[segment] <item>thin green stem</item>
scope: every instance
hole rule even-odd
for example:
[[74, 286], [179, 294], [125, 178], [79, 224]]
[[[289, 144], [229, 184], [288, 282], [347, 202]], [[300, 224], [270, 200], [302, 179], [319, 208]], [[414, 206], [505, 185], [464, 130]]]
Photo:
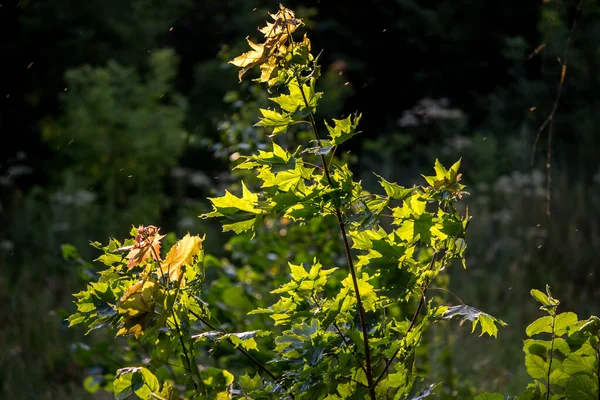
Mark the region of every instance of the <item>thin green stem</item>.
[[[427, 291], [430, 284], [432, 280], [430, 280], [425, 283], [419, 302], [418, 306], [412, 318], [409, 326], [405, 334], [405, 338], [412, 329], [413, 329], [416, 324], [417, 319], [425, 302]], [[378, 377], [374, 384], [376, 386], [383, 378], [387, 372], [388, 368], [395, 359], [402, 348], [398, 347], [392, 356], [387, 362], [384, 368]], [[432, 259], [429, 268], [430, 270], [434, 268], [437, 251], [432, 255]]]
[[549, 355], [549, 364], [547, 373], [547, 377], [546, 390], [547, 388], [546, 396], [546, 400], [550, 400], [550, 378], [552, 366], [553, 356], [553, 350], [555, 338], [556, 337], [555, 332], [556, 309], [555, 309], [552, 316], [552, 337], [550, 350]]
[[[333, 321], [333, 325], [338, 334], [342, 340], [345, 346], [352, 351], [352, 347], [335, 321]], [[365, 373], [366, 375], [366, 370], [362, 363], [360, 361], [356, 354], [353, 353], [359, 366]], [[311, 295], [312, 298], [315, 303], [320, 308], [322, 308], [322, 306], [319, 301], [319, 300], [315, 295]]]
[[[199, 378], [199, 371], [195, 368], [192, 367], [191, 360], [184, 342], [182, 333], [175, 314], [173, 310], [171, 311], [175, 326], [186, 361], [188, 366], [188, 370]], [[198, 385], [195, 379], [192, 379], [196, 393], [200, 392], [199, 391]], [[201, 378], [200, 381], [201, 383]]]
[[[421, 297], [416, 311], [412, 318], [411, 322], [405, 336], [413, 329], [416, 323], [417, 318], [424, 304], [425, 300], [425, 296], [427, 291], [427, 287], [426, 286]], [[387, 361], [384, 368], [374, 383], [375, 387], [382, 380], [391, 364], [395, 359], [401, 350], [400, 346], [394, 353], [391, 358]]]
[[[365, 351], [365, 372], [369, 388], [369, 394], [372, 400], [376, 400], [375, 387], [373, 384], [373, 377], [368, 332], [365, 313], [360, 294], [357, 277], [345, 226], [340, 208], [337, 205], [334, 210], [341, 233], [347, 261], [353, 283], [354, 290], [357, 303]], [[319, 147], [322, 147], [322, 145], [314, 115], [310, 111], [309, 119], [315, 138]], [[326, 178], [329, 186], [333, 187], [329, 166], [324, 155], [322, 153], [320, 156]], [[301, 82], [297, 72], [296, 74], [296, 81], [299, 87], [305, 106], [309, 109], [309, 104]]]
[[334, 146], [331, 153], [330, 158], [328, 165], [328, 168], [331, 169], [331, 165], [334, 159], [335, 154], [337, 149], [337, 146]]
[[466, 305], [465, 304], [461, 299], [461, 298], [451, 291], [445, 288], [437, 287], [429, 287], [428, 290], [435, 290], [444, 291], [450, 294], [456, 298], [462, 305]]
[[303, 160], [304, 164], [305, 164], [316, 168], [320, 170], [322, 170], [324, 169], [320, 166], [319, 165], [304, 161]]
[[[229, 338], [225, 339], [231, 344], [246, 357], [250, 360], [275, 381], [278, 382], [279, 380], [268, 368], [257, 359], [245, 350], [243, 347], [239, 346], [236, 347], [232, 340]], [[217, 331], [219, 330], [212, 324], [204, 318], [193, 311], [189, 310], [190, 313], [210, 329]], [[288, 395], [294, 400], [294, 394]], [[286, 389], [282, 383], [278, 383], [285, 389]], [[224, 334], [226, 332], [223, 330]]]

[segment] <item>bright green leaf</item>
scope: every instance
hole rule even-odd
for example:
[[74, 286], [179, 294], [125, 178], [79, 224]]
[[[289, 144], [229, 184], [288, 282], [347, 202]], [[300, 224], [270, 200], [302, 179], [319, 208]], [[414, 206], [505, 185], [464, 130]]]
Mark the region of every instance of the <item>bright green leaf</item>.
[[583, 373], [591, 375], [596, 372], [596, 356], [582, 356], [576, 353], [572, 353], [564, 360], [563, 364], [563, 368], [564, 372], [570, 375], [574, 375], [578, 373]]
[[526, 329], [526, 334], [531, 337], [537, 334], [544, 333], [552, 333], [552, 316], [545, 316], [538, 319], [529, 325]]
[[259, 374], [257, 373], [251, 378], [246, 372], [244, 375], [240, 376], [239, 381], [240, 379], [240, 384], [242, 388], [245, 392], [249, 392], [260, 389], [262, 387], [263, 383], [261, 378]]
[[532, 289], [530, 292], [533, 297], [539, 302], [543, 305], [550, 305], [551, 303], [547, 295], [544, 293], [536, 289]]
[[266, 109], [260, 109], [260, 111], [263, 116], [258, 123], [255, 124], [255, 126], [271, 127], [274, 128], [272, 136], [282, 133], [286, 131], [289, 125], [293, 120], [291, 116], [287, 114], [281, 114], [275, 111]]
[[408, 188], [402, 187], [393, 182], [389, 182], [379, 175], [375, 174], [380, 180], [380, 184], [385, 191], [387, 196], [392, 199], [398, 200], [402, 200], [414, 194], [415, 188]]
[[353, 114], [355, 115], [350, 115], [346, 118], [341, 120], [333, 119], [334, 125], [333, 127], [325, 122], [326, 127], [329, 132], [331, 138], [331, 142], [335, 145], [339, 145], [343, 143], [358, 133], [356, 129], [360, 120], [362, 116], [361, 114]]
[[589, 376], [585, 375], [576, 375], [570, 380], [568, 384], [566, 393], [569, 400], [598, 400], [598, 386], [597, 381]]
[[157, 378], [147, 369], [143, 367], [126, 367], [118, 370], [113, 385], [114, 394], [116, 399], [121, 400], [126, 398], [134, 393], [142, 399], [149, 399], [152, 392], [158, 392], [159, 388], [159, 383]]
[[525, 358], [525, 364], [527, 371], [532, 378], [539, 379], [547, 377], [549, 367], [548, 363], [541, 357], [537, 355], [531, 354], [527, 354]]
[[568, 328], [578, 323], [578, 319], [576, 314], [572, 312], [567, 312], [556, 315], [556, 318], [554, 322], [554, 329], [555, 335], [560, 336], [564, 335], [567, 331]]
[[445, 189], [456, 193], [460, 196], [460, 192], [464, 187], [464, 185], [458, 183], [461, 176], [458, 172], [460, 165], [460, 160], [457, 162], [448, 170], [436, 159], [434, 167], [436, 174], [435, 176], [427, 176], [423, 175], [424, 178], [431, 187], [436, 190]]
[[314, 111], [323, 93], [315, 92], [315, 81], [313, 78], [310, 85], [304, 84], [298, 85], [297, 80], [288, 85], [290, 93], [289, 95], [282, 95], [269, 99], [275, 102], [295, 120], [297, 120], [305, 117], [310, 113]]

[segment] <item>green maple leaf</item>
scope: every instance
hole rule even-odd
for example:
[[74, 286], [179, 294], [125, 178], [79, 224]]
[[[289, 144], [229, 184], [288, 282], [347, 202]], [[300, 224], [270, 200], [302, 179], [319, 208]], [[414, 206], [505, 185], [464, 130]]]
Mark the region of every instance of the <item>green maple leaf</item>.
[[281, 191], [285, 192], [296, 189], [302, 193], [305, 192], [305, 181], [312, 177], [313, 168], [305, 168], [301, 159], [297, 159], [294, 164], [294, 168], [274, 173], [270, 169], [266, 168], [263, 169], [259, 172], [258, 177], [263, 180], [262, 188], [274, 187]]
[[242, 197], [237, 197], [226, 190], [224, 196], [216, 198], [209, 198], [213, 205], [213, 211], [202, 215], [201, 218], [221, 217], [227, 222], [223, 226], [223, 231], [232, 231], [239, 233], [250, 230], [253, 230], [257, 223], [261, 221], [262, 214], [266, 214], [266, 211], [256, 206], [258, 200], [258, 196], [249, 191], [242, 181]]
[[435, 176], [428, 176], [422, 175], [429, 185], [436, 189], [444, 189], [460, 193], [460, 192], [465, 186], [459, 183], [461, 176], [458, 172], [461, 163], [461, 159], [451, 166], [450, 170], [448, 170], [436, 159], [434, 167], [436, 174]]
[[260, 150], [258, 154], [247, 157], [245, 161], [237, 165], [234, 169], [253, 169], [259, 167], [263, 167], [267, 166], [275, 171], [289, 169], [294, 169], [296, 160], [293, 156], [297, 153], [292, 154], [274, 142], [272, 142], [273, 146], [273, 151], [271, 152]]
[[340, 120], [336, 119], [333, 119], [334, 125], [333, 127], [325, 122], [328, 131], [331, 137], [331, 142], [335, 145], [339, 145], [343, 143], [358, 133], [356, 130], [358, 124], [361, 118], [362, 114], [353, 114], [355, 115], [350, 115], [345, 119]]
[[257, 122], [254, 126], [270, 127], [274, 128], [272, 135], [269, 136], [272, 137], [287, 131], [289, 124], [293, 121], [292, 117], [288, 114], [282, 114], [276, 111], [265, 109], [260, 109], [260, 111], [263, 116], [258, 123]]
[[425, 211], [427, 203], [425, 200], [421, 199], [418, 193], [414, 191], [414, 194], [404, 200], [402, 207], [395, 207], [393, 210], [394, 219], [393, 224], [400, 227], [395, 231], [401, 239], [411, 242], [418, 237], [424, 243], [431, 244], [432, 230], [436, 223], [433, 215]]
[[245, 392], [249, 392], [260, 389], [263, 385], [263, 381], [258, 373], [255, 374], [254, 377], [250, 377], [246, 372], [245, 374], [239, 377], [240, 385]]
[[387, 196], [391, 199], [403, 200], [413, 195], [417, 188], [406, 188], [398, 185], [398, 184], [385, 180], [381, 175], [375, 174], [380, 180], [380, 184], [385, 191]]
[[310, 113], [315, 111], [318, 101], [323, 94], [315, 91], [315, 79], [311, 79], [310, 85], [304, 84], [299, 85], [295, 82], [289, 85], [290, 94], [276, 97], [269, 99], [275, 102], [295, 120], [297, 120], [305, 117]]

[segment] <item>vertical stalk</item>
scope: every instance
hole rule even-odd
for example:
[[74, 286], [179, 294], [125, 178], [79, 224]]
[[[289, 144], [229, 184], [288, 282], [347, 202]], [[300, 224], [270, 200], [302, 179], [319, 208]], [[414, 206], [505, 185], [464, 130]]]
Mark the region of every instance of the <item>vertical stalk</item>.
[[[254, 363], [270, 377], [273, 381], [278, 382], [277, 377], [263, 364], [257, 359], [253, 356], [241, 346], [236, 347], [234, 342], [229, 338], [225, 339], [245, 356]], [[218, 329], [207, 320], [201, 316], [191, 310], [188, 311], [205, 325], [214, 331], [218, 331]], [[293, 399], [295, 399], [295, 397], [292, 393], [288, 395]], [[287, 388], [281, 383], [279, 383], [283, 388], [287, 390]], [[225, 331], [222, 332], [225, 333]]]
[[[351, 346], [347, 339], [345, 337], [335, 320], [332, 323], [335, 329], [342, 340], [345, 346], [352, 351]], [[365, 368], [358, 357], [358, 355], [353, 352], [355, 356], [356, 360], [356, 361], [359, 366], [365, 373], [366, 375], [366, 370]], [[316, 305], [320, 308], [322, 308], [322, 306], [319, 302], [317, 297], [313, 295], [311, 296]]]
[[[174, 311], [171, 311], [174, 322], [175, 327], [177, 331], [180, 342], [189, 370], [191, 374], [196, 376], [199, 380], [199, 382], [202, 382], [201, 378], [199, 375], [198, 369], [192, 365], [190, 355], [189, 355], [184, 342], [182, 333]], [[192, 378], [195, 390], [198, 395], [199, 389], [196, 379]]]
[[553, 351], [555, 336], [555, 325], [556, 313], [556, 309], [554, 309], [552, 317], [552, 337], [550, 350], [549, 357], [549, 365], [547, 373], [547, 382], [546, 387], [547, 391], [546, 396], [546, 400], [550, 400], [550, 383], [551, 367], [553, 359]]
[[[372, 366], [365, 312], [361, 299], [356, 272], [346, 231], [342, 216], [342, 213], [339, 206], [335, 206], [334, 214], [335, 213], [342, 238], [346, 256], [348, 267], [350, 271], [354, 289], [363, 337], [363, 341], [365, 350], [365, 364], [367, 381], [369, 386], [369, 395], [372, 400], [376, 400], [375, 387], [373, 380]], [[312, 130], [319, 147], [323, 147], [322, 146], [316, 123], [312, 112], [309, 112], [309, 119]], [[329, 186], [333, 186], [328, 164], [323, 153], [320, 156], [326, 178]], [[301, 82], [298, 73], [296, 73], [296, 81], [298, 85], [306, 107], [308, 108], [309, 104]]]
[[[422, 308], [425, 302], [426, 298], [427, 291], [431, 282], [430, 280], [426, 282], [418, 304], [418, 306], [412, 318], [409, 326], [406, 332], [405, 336], [413, 329], [415, 325]], [[384, 368], [378, 377], [374, 384], [375, 386], [382, 380], [391, 364], [395, 359], [402, 348], [398, 347], [392, 356], [387, 362]], [[430, 271], [434, 267], [435, 263], [435, 259], [438, 253], [437, 251], [432, 255], [432, 259], [429, 267]]]

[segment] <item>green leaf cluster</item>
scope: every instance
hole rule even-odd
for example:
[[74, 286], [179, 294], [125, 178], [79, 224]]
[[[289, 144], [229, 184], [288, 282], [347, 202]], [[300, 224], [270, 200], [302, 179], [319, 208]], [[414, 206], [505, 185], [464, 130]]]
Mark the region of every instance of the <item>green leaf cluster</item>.
[[[231, 62], [241, 68], [239, 78], [255, 66], [262, 71], [258, 82], [267, 83], [272, 107], [262, 109], [257, 126], [269, 129], [268, 146], [241, 158], [234, 169], [249, 176], [238, 187], [209, 198], [213, 209], [200, 217], [220, 219], [224, 231], [232, 231], [235, 235], [230, 244], [234, 257], [243, 258], [245, 264], [236, 270], [230, 261], [204, 254], [201, 237], [187, 235], [172, 246], [164, 258], [160, 251], [162, 236], [155, 227], [139, 227], [124, 245], [113, 240], [98, 260], [108, 266], [98, 281], [77, 295], [78, 312], [70, 318], [72, 324], [84, 323], [93, 328], [107, 326], [116, 330], [119, 336], [131, 336], [154, 349], [149, 367], [131, 367], [119, 370], [113, 386], [116, 396], [203, 398], [328, 399], [424, 399], [431, 396], [439, 385], [426, 381], [416, 366], [429, 325], [457, 317], [493, 337], [504, 322], [471, 306], [446, 304], [428, 295], [428, 290], [450, 266], [465, 264], [466, 230], [470, 216], [455, 206], [464, 194], [458, 161], [448, 169], [436, 159], [433, 176], [424, 176], [425, 184], [407, 188], [378, 176], [380, 193], [367, 192], [355, 178], [349, 166], [335, 157], [336, 148], [359, 133], [360, 112], [331, 122], [317, 120], [315, 114], [323, 94], [316, 89], [321, 70], [307, 37], [295, 42], [291, 35], [304, 23], [290, 10], [282, 6], [263, 29], [265, 43], [248, 42], [252, 49]], [[253, 365], [255, 370], [237, 369], [239, 380], [222, 366], [229, 360], [233, 366]], [[235, 249], [247, 249], [254, 240], [261, 250], [246, 256], [235, 255]], [[295, 143], [298, 129], [309, 129], [313, 139]], [[218, 367], [208, 366], [214, 353]], [[222, 324], [212, 311], [226, 318]], [[158, 377], [165, 381], [161, 392]]]
[[518, 399], [561, 399], [590, 400], [598, 398], [599, 392], [600, 321], [598, 317], [593, 316], [585, 320], [579, 320], [576, 314], [571, 312], [557, 312], [560, 302], [553, 298], [548, 287], [545, 293], [535, 289], [531, 291], [532, 296], [542, 304], [540, 308], [549, 314], [540, 318], [530, 324], [526, 329], [526, 333], [529, 339], [524, 341], [523, 349], [525, 353], [525, 364], [528, 373], [534, 381]]

